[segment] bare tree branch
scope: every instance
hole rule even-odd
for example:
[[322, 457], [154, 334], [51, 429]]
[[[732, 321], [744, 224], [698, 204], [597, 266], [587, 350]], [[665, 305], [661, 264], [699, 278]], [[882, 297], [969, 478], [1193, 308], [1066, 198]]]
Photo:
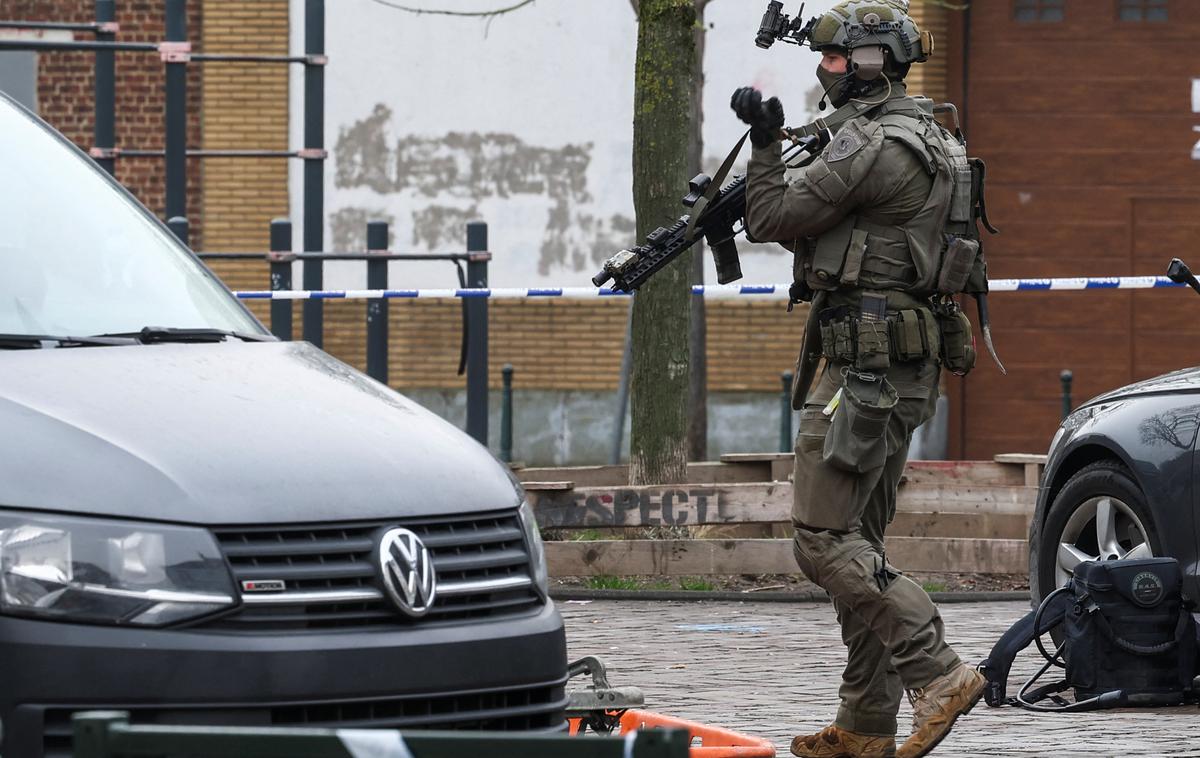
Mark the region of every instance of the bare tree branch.
[[383, 0], [370, 0], [380, 5], [394, 9], [418, 15], [439, 15], [463, 17], [486, 17], [490, 18], [517, 10], [532, 3], [536, 0], [523, 0], [511, 6], [488, 11], [481, 11], [471, 12], [415, 8]]

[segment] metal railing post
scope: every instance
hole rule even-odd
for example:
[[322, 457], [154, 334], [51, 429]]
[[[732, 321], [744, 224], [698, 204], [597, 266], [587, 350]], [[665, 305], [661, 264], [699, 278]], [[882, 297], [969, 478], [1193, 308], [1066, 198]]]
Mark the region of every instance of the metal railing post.
[[[292, 289], [292, 279], [294, 255], [292, 248], [293, 242], [291, 220], [277, 217], [270, 222], [270, 290], [275, 291]], [[270, 306], [270, 327], [272, 332], [279, 340], [293, 340], [293, 328], [292, 319], [293, 311], [292, 300], [272, 300]]]
[[1072, 402], [1071, 393], [1073, 378], [1073, 372], [1069, 370], [1063, 370], [1060, 374], [1060, 380], [1062, 388], [1062, 409], [1061, 414], [1063, 421], [1069, 416], [1072, 410]]
[[[467, 377], [467, 409], [466, 432], [486, 447], [488, 443], [488, 298], [472, 297], [467, 301], [468, 345], [466, 373]], [[466, 225], [468, 258], [467, 271], [467, 288], [486, 289], [488, 285], [488, 262], [491, 256], [488, 250], [488, 228], [485, 222], [471, 222]]]
[[632, 362], [632, 297], [626, 314], [626, 327], [618, 382], [616, 408], [614, 416], [611, 437], [609, 460], [609, 465], [616, 465], [620, 463], [624, 439], [625, 423], [629, 402]]
[[[94, 119], [93, 146], [97, 149], [95, 158], [100, 167], [115, 177], [115, 161], [111, 152], [115, 146], [115, 53], [110, 50], [105, 51], [97, 50], [94, 56]], [[115, 0], [95, 0], [95, 19], [102, 29], [116, 21], [115, 10]], [[97, 31], [96, 41], [115, 42], [115, 34], [109, 31]]]
[[[384, 298], [373, 298], [367, 301], [366, 315], [367, 349], [367, 375], [384, 384], [388, 384], [388, 300]], [[387, 254], [389, 241], [388, 223], [380, 221], [372, 221], [367, 224], [367, 253]], [[367, 288], [371, 290], [385, 290], [388, 285], [388, 260], [367, 260]]]
[[514, 370], [512, 364], [505, 364], [502, 369], [502, 400], [500, 438], [500, 458], [503, 462], [511, 463], [513, 459], [513, 378]]
[[167, 219], [167, 226], [177, 239], [185, 246], [189, 246], [189, 224], [188, 219], [184, 216], [173, 216]]
[[[323, 160], [310, 158], [303, 161], [303, 250], [314, 252], [323, 250]], [[324, 140], [324, 67], [311, 62], [304, 65], [304, 115], [303, 138], [305, 151], [322, 151]], [[324, 56], [325, 38], [325, 0], [305, 0], [305, 56]], [[323, 342], [323, 300], [310, 298], [303, 303], [303, 338], [319, 348]], [[319, 260], [305, 260], [303, 267], [303, 287], [310, 291], [323, 289], [323, 262]]]
[[[186, 215], [186, 178], [187, 160], [186, 151], [187, 129], [187, 58], [173, 59], [167, 57], [165, 61], [165, 214], [167, 218]], [[166, 0], [165, 21], [165, 41], [178, 43], [187, 41], [187, 19], [186, 0]]]
[[784, 372], [781, 376], [782, 389], [781, 400], [780, 439], [780, 452], [791, 452], [794, 448], [794, 441], [792, 431], [793, 410], [791, 404], [791, 392], [793, 380], [793, 372]]

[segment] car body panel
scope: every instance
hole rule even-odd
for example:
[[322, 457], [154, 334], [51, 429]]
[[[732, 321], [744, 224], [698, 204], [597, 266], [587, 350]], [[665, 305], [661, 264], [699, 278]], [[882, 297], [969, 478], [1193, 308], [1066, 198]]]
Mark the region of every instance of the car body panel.
[[1096, 397], [1083, 404], [1081, 408], [1104, 404], [1119, 399], [1155, 394], [1200, 393], [1200, 367], [1194, 367], [1179, 370], [1121, 387]]
[[226, 343], [0, 351], [0, 426], [21, 433], [0, 435], [0, 506], [201, 524], [296, 523], [452, 514], [515, 507], [523, 495], [504, 466], [466, 434], [406, 398], [305, 342]]

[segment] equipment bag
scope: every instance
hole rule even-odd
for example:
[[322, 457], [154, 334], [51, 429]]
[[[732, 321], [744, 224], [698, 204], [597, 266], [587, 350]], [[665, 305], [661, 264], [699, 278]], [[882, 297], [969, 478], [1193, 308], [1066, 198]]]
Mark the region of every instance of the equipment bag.
[[[1178, 562], [1170, 558], [1142, 559], [1079, 563], [1067, 584], [1051, 593], [1041, 605], [1003, 634], [979, 668], [988, 680], [984, 695], [989, 706], [1014, 705], [1037, 711], [1081, 711], [1124, 706], [1179, 704], [1192, 696], [1197, 652], [1196, 626], [1191, 613], [1192, 604], [1182, 597], [1182, 578]], [[1034, 641], [1047, 663], [1019, 689], [1015, 698], [1006, 697], [1007, 678], [1015, 655]], [[1041, 635], [1062, 624], [1063, 642], [1051, 655], [1041, 642]], [[1064, 680], [1035, 688], [1034, 684], [1054, 665], [1065, 669]], [[1076, 702], [1069, 702], [1057, 694], [1074, 688]], [[1040, 702], [1049, 699], [1053, 705]]]

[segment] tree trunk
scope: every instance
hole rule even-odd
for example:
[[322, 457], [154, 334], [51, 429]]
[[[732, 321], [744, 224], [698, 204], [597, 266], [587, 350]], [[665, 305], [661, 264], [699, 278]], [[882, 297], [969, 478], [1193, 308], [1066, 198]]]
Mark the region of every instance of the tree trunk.
[[[690, 368], [688, 446], [688, 460], [702, 461], [707, 459], [707, 362], [706, 355], [707, 335], [705, 301], [703, 297], [692, 297], [690, 308], [691, 327], [690, 336]], [[694, 26], [695, 50], [695, 76], [691, 99], [692, 126], [689, 147], [689, 174], [695, 176], [703, 170], [703, 102], [705, 35], [704, 10], [709, 0], [696, 0], [696, 22]], [[704, 285], [706, 245], [700, 241], [693, 248], [692, 284]]]
[[[692, 0], [640, 0], [634, 114], [633, 187], [639, 240], [660, 226], [669, 226], [683, 211], [680, 201], [689, 177], [689, 147], [693, 128], [691, 101], [697, 74], [694, 29], [697, 11]], [[676, 483], [686, 479], [689, 376], [689, 345], [691, 254], [684, 254], [654, 276], [638, 293], [633, 304], [633, 367], [631, 381], [631, 484]]]

